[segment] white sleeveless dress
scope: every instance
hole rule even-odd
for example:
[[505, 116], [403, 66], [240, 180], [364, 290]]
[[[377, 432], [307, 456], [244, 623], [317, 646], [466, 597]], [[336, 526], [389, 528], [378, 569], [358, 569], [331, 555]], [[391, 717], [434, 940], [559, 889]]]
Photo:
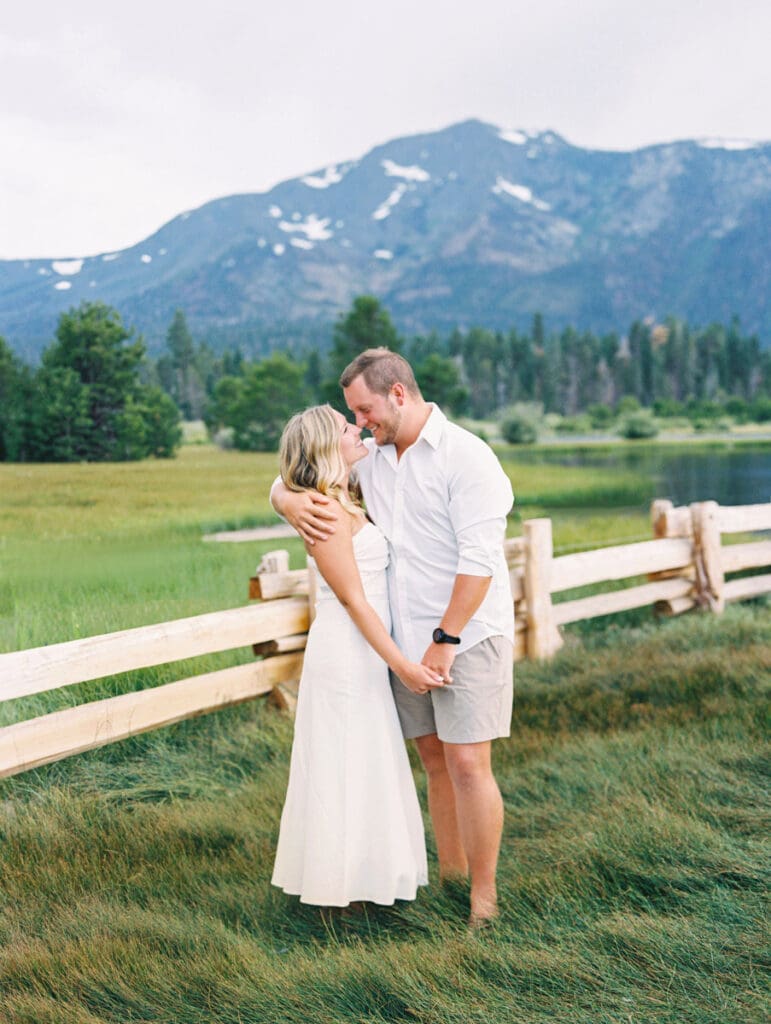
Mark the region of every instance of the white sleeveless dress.
[[[422, 816], [384, 662], [369, 645], [319, 573], [316, 616], [309, 633], [299, 691], [288, 788], [282, 815], [272, 883], [305, 903], [324, 906], [345, 906], [354, 900], [389, 905], [397, 899], [414, 900], [418, 885], [427, 884], [427, 868]], [[354, 552], [367, 598], [390, 630], [386, 569], [388, 562], [388, 544], [378, 528], [369, 522], [353, 536]]]

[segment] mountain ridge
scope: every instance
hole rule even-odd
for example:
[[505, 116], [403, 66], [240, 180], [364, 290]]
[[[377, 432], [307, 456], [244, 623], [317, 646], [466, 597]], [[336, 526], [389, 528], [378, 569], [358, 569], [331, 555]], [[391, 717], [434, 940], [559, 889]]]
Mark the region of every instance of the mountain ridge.
[[157, 348], [177, 307], [184, 310], [194, 334], [227, 340], [255, 333], [321, 332], [361, 293], [377, 294], [405, 334], [481, 325], [497, 329], [526, 325], [537, 311], [554, 327], [570, 323], [594, 331], [623, 330], [635, 319], [679, 315], [699, 324], [740, 315], [744, 329], [769, 338], [771, 317], [766, 298], [771, 288], [771, 144], [709, 140], [661, 143], [630, 151], [583, 149], [550, 130], [533, 134], [472, 119], [432, 132], [399, 138], [375, 147], [360, 158], [325, 166], [261, 192], [220, 197], [176, 216], [134, 247], [90, 257], [0, 261], [0, 332], [20, 354], [35, 357], [52, 335], [60, 312], [82, 301], [101, 300], [115, 306]]

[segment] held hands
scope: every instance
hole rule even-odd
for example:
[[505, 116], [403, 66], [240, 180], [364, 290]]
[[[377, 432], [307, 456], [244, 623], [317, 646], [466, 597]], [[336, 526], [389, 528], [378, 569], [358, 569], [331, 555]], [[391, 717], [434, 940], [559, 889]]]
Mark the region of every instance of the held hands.
[[414, 693], [421, 695], [429, 691], [443, 686], [451, 682], [450, 678], [423, 664], [408, 662], [398, 673], [399, 677], [405, 686]]
[[427, 649], [422, 659], [422, 665], [433, 671], [435, 675], [440, 676], [447, 681], [451, 681], [451, 670], [455, 655], [455, 648], [447, 644], [437, 644], [432, 642]]
[[330, 506], [330, 499], [315, 491], [288, 492], [284, 495], [280, 512], [306, 543], [312, 545], [318, 540], [326, 540], [335, 530], [337, 514]]

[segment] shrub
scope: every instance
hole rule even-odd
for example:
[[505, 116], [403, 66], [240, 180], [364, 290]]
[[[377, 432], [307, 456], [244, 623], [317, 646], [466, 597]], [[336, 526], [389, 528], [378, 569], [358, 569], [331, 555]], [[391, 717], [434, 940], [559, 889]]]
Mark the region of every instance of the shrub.
[[532, 418], [520, 413], [512, 413], [501, 423], [501, 433], [505, 440], [512, 444], [531, 444], [537, 442], [538, 430], [535, 422]]
[[771, 397], [767, 396], [758, 396], [752, 402], [750, 408], [750, 417], [753, 422], [767, 422], [771, 421]]
[[659, 432], [658, 425], [649, 411], [645, 410], [629, 413], [621, 423], [619, 432], [624, 438], [632, 440], [654, 438]]
[[683, 416], [685, 411], [683, 403], [671, 398], [662, 398], [654, 401], [653, 406], [654, 413], [657, 417], [668, 418], [673, 418]]
[[641, 409], [641, 405], [639, 401], [635, 396], [629, 395], [624, 395], [618, 402], [616, 408], [617, 415], [621, 416], [636, 412]]
[[562, 417], [555, 427], [555, 429], [558, 433], [569, 434], [578, 434], [587, 432], [591, 428], [591, 423], [588, 417], [583, 415], [569, 417]]
[[613, 411], [608, 405], [601, 403], [596, 403], [589, 406], [587, 410], [590, 419], [591, 427], [594, 429], [601, 430], [609, 427], [615, 417]]

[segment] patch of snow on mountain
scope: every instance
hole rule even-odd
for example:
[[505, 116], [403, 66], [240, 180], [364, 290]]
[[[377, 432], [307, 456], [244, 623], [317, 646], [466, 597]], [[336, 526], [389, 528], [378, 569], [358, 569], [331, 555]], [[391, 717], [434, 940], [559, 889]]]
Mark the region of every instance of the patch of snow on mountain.
[[735, 151], [739, 151], [758, 148], [760, 143], [754, 140], [740, 139], [736, 139], [714, 138], [715, 139], [701, 139], [698, 143], [701, 148], [712, 149], [722, 149]]
[[71, 260], [59, 260], [53, 261], [51, 265], [53, 270], [60, 275], [74, 275], [80, 272], [84, 263], [84, 259], [75, 259]]
[[323, 176], [308, 175], [300, 180], [307, 186], [318, 189], [324, 189], [343, 180], [343, 176], [339, 171], [335, 165], [326, 168]]
[[164, 256], [167, 254], [168, 250], [165, 248], [161, 248], [158, 253], [160, 256]]
[[393, 207], [398, 203], [408, 188], [405, 184], [399, 183], [389, 196], [372, 215], [372, 219], [381, 220], [389, 216]]
[[393, 254], [390, 250], [384, 249], [376, 249], [373, 254], [375, 258], [382, 260], [389, 260], [393, 259]]
[[141, 262], [148, 264], [152, 262], [152, 256], [148, 254], [142, 254], [141, 258]]
[[313, 241], [322, 241], [327, 240], [333, 237], [333, 232], [329, 230], [330, 218], [319, 219], [315, 214], [309, 214], [305, 220], [299, 223], [291, 223], [283, 220], [279, 222], [279, 227], [282, 231], [289, 232], [301, 232], [305, 234], [307, 239]]
[[492, 191], [496, 194], [500, 194], [505, 193], [525, 203], [531, 204], [536, 208], [543, 211], [547, 211], [551, 208], [549, 204], [534, 197], [531, 189], [525, 186], [511, 183], [499, 175], [496, 180], [496, 184], [492, 187]]
[[59, 281], [53, 286], [57, 290], [69, 290], [72, 286], [71, 282], [67, 281]]
[[42, 276], [50, 276], [50, 272], [51, 273], [48, 269], [42, 267], [38, 269], [38, 274]]
[[261, 237], [257, 239], [257, 244], [259, 248], [263, 248], [267, 245], [265, 237]]
[[271, 205], [269, 209], [269, 214], [272, 218], [276, 219], [282, 217], [282, 211], [280, 207], [276, 205]]
[[381, 163], [387, 176], [404, 178], [409, 181], [425, 182], [430, 180], [430, 174], [422, 168], [416, 165], [410, 166], [401, 166], [388, 159], [381, 160]]
[[285, 251], [285, 245], [281, 244], [282, 243], [278, 243], [273, 246], [273, 250], [274, 254], [278, 256], [282, 255]]
[[298, 238], [290, 238], [290, 244], [295, 247], [306, 250], [314, 249], [314, 243], [306, 239]]
[[120, 258], [121, 253], [111, 253], [102, 255], [102, 261], [109, 262]]
[[528, 143], [528, 136], [521, 131], [504, 129], [498, 132], [498, 137], [502, 140], [515, 145], [522, 145]]

